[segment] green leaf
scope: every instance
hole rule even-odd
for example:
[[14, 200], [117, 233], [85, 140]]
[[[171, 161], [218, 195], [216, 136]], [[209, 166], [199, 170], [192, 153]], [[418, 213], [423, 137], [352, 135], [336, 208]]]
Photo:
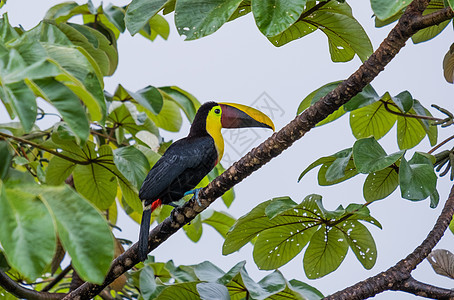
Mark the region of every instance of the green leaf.
[[268, 218], [265, 213], [265, 209], [269, 204], [272, 201], [270, 200], [260, 204], [253, 209], [247, 214], [238, 219], [235, 224], [228, 233], [223, 245], [222, 254], [225, 255], [232, 253], [238, 250], [251, 240], [256, 237], [258, 233], [268, 228], [270, 224], [270, 220]]
[[[353, 161], [353, 159], [350, 159], [347, 164], [344, 170], [344, 176], [340, 178], [336, 179], [332, 181], [327, 180], [327, 176], [326, 175], [331, 165], [332, 164], [323, 164], [318, 173], [318, 181], [319, 185], [323, 186], [327, 186], [336, 184], [346, 180], [355, 176], [359, 173], [358, 172]], [[336, 177], [333, 178], [337, 178], [337, 175]]]
[[369, 105], [356, 110], [350, 113], [350, 124], [352, 131], [353, 135], [358, 139], [365, 138], [370, 136], [374, 136], [376, 140], [377, 140], [384, 136], [393, 126], [396, 121], [397, 117], [393, 114], [387, 112], [382, 102], [378, 101]]
[[218, 267], [212, 263], [208, 261], [205, 261], [195, 266], [194, 271], [198, 279], [209, 282], [214, 282], [218, 279], [225, 275], [225, 272]]
[[430, 207], [432, 208], [436, 208], [438, 206], [439, 202], [439, 194], [437, 190], [435, 188], [435, 190], [430, 196]]
[[368, 270], [372, 268], [375, 264], [377, 256], [377, 252], [376, 245], [372, 236], [367, 228], [362, 224], [358, 221], [352, 220], [346, 220], [335, 227], [343, 232], [344, 236], [355, 255], [362, 265]]
[[125, 178], [139, 189], [146, 176], [151, 167], [150, 166], [147, 159], [144, 154], [133, 146], [128, 146], [115, 149], [113, 152], [113, 160], [115, 164], [118, 169], [125, 177]]
[[304, 299], [312, 300], [316, 300], [320, 299], [324, 297], [322, 293], [315, 288], [303, 282], [299, 281], [295, 279], [293, 279], [288, 282], [289, 289], [295, 292], [299, 295], [304, 297]]
[[50, 185], [58, 185], [62, 184], [65, 180], [71, 174], [77, 164], [74, 163], [54, 155], [50, 161], [47, 168], [46, 173], [46, 183]]
[[0, 224], [0, 240], [2, 247], [10, 265], [30, 280], [34, 280], [41, 276], [45, 268], [51, 261], [55, 250], [56, 241], [53, 222], [51, 216], [46, 208], [40, 200], [24, 186], [7, 189], [4, 184], [0, 181]]
[[103, 282], [104, 278], [108, 271], [114, 254], [114, 240], [109, 227], [102, 215], [87, 201], [77, 193], [67, 186], [41, 188], [40, 197], [51, 212], [56, 223], [58, 234], [63, 246], [71, 257], [72, 265], [83, 280], [99, 284]]
[[[292, 25], [286, 30], [280, 34], [269, 38], [273, 45], [280, 46], [311, 33], [319, 28], [328, 38], [329, 50], [331, 55], [331, 59], [335, 62], [343, 62], [351, 60], [356, 53], [363, 62], [372, 54], [373, 50], [372, 45], [367, 35], [361, 25], [353, 18], [350, 6], [346, 3], [340, 3], [336, 1], [330, 1], [329, 3], [311, 13]], [[310, 10], [316, 3], [311, 1], [311, 5], [307, 5], [305, 11]]]
[[305, 0], [301, 1], [293, 0], [289, 1], [277, 0], [265, 0], [261, 1], [252, 1], [252, 9], [257, 26], [264, 35], [268, 37], [276, 36], [285, 30], [297, 21], [304, 9], [306, 4]]
[[7, 141], [2, 140], [1, 142], [0, 140], [0, 163], [1, 161], [0, 168], [0, 180], [3, 180], [6, 176], [11, 165], [12, 156], [12, 152], [9, 145]]
[[115, 26], [120, 32], [124, 32], [125, 28], [126, 30], [125, 23], [125, 12], [123, 8], [109, 4], [105, 9], [104, 7], [103, 12], [106, 17], [111, 23], [115, 25]]
[[232, 15], [236, 10], [242, 0], [216, 0], [195, 2], [190, 0], [180, 0], [176, 2], [175, 13], [175, 24], [180, 35], [185, 35], [187, 40], [194, 40], [211, 34], [218, 30]]
[[154, 271], [152, 267], [148, 265], [146, 265], [141, 269], [139, 278], [140, 284], [140, 289], [141, 295], [144, 299], [149, 300], [154, 299], [157, 295], [159, 291], [157, 288]]
[[[426, 134], [426, 132], [420, 121], [414, 118], [407, 117], [397, 116], [397, 137], [398, 145], [400, 149], [409, 149], [414, 147], [421, 142]], [[410, 110], [411, 115], [415, 110]]]
[[56, 108], [73, 132], [82, 143], [88, 139], [89, 133], [89, 121], [85, 109], [81, 104], [80, 99], [68, 88], [63, 84], [52, 78], [48, 78], [28, 82], [29, 85], [32, 86], [39, 96], [50, 102]]
[[[87, 165], [77, 165], [74, 170], [73, 173], [74, 184], [77, 191], [82, 195], [93, 203], [97, 207], [102, 210], [109, 208], [114, 200], [117, 192], [117, 184], [115, 175], [103, 166], [97, 163], [92, 163]], [[92, 144], [88, 143], [83, 150], [85, 158], [89, 161], [98, 158]]]
[[[296, 113], [299, 114], [306, 109], [311, 105], [317, 102], [326, 95], [337, 87], [342, 81], [336, 81], [327, 84], [319, 88], [308, 95], [300, 104]], [[322, 121], [315, 126], [320, 126], [331, 122], [339, 118], [346, 113], [346, 112], [343, 107], [331, 114]]]
[[[421, 119], [417, 119], [423, 127], [429, 139], [431, 147], [437, 144], [438, 131], [438, 127], [436, 125], [432, 125], [428, 120]], [[415, 112], [419, 115], [428, 116], [432, 117], [432, 115], [427, 109], [422, 106], [418, 100], [414, 99], [414, 103], [413, 108]]]
[[349, 148], [335, 154], [336, 158], [329, 166], [327, 170], [326, 169], [325, 177], [327, 181], [335, 181], [344, 177], [345, 175], [345, 171], [347, 168], [349, 161], [350, 163], [352, 152], [352, 148]]
[[172, 101], [167, 100], [163, 102], [163, 106], [159, 114], [155, 115], [148, 113], [148, 117], [159, 127], [165, 130], [173, 132], [177, 132], [180, 130], [182, 123], [182, 119], [180, 111], [178, 106]]
[[29, 132], [32, 128], [35, 122], [37, 114], [37, 106], [35, 97], [31, 90], [27, 86], [24, 82], [17, 82], [1, 86], [3, 90], [2, 97], [3, 101], [7, 101], [14, 109], [22, 125], [25, 132]]
[[145, 130], [150, 132], [159, 137], [159, 131], [155, 124], [148, 118], [147, 118], [145, 113], [138, 113], [136, 106], [132, 103], [126, 102], [122, 103], [115, 101], [109, 106], [109, 114], [107, 120], [115, 124], [120, 126], [125, 129], [134, 136], [140, 131]]
[[324, 225], [314, 233], [311, 239], [304, 256], [303, 261], [304, 270], [306, 275], [309, 279], [313, 279], [320, 278], [332, 272], [338, 268], [346, 256], [348, 248], [348, 244], [343, 233], [339, 230], [334, 228], [329, 229]]
[[139, 31], [140, 34], [146, 38], [152, 41], [159, 35], [164, 39], [167, 40], [168, 37], [170, 32], [170, 28], [169, 24], [165, 18], [160, 15], [154, 15], [149, 21], [143, 28], [143, 29]]
[[386, 153], [379, 143], [372, 137], [368, 138], [360, 139], [355, 142], [353, 149], [353, 156], [356, 168], [357, 168], [358, 172], [367, 174], [381, 170], [393, 164], [404, 154], [404, 150], [388, 155]]
[[397, 171], [392, 167], [388, 167], [386, 168], [375, 172], [371, 172], [367, 177], [364, 183], [363, 190], [363, 194], [366, 201], [369, 202], [382, 199], [388, 196], [396, 189], [399, 184], [399, 180]]
[[318, 159], [314, 162], [312, 163], [299, 175], [298, 182], [302, 179], [302, 177], [306, 174], [311, 170], [320, 165], [330, 164], [337, 158], [333, 156], [327, 156]]
[[229, 300], [231, 299], [227, 288], [223, 285], [216, 283], [211, 283], [213, 282], [209, 283], [201, 283], [197, 284], [196, 288], [200, 296], [200, 299], [205, 300], [219, 299], [220, 300]]
[[156, 300], [173, 300], [177, 299], [194, 300], [200, 300], [200, 297], [197, 291], [196, 285], [201, 282], [194, 281], [196, 282], [190, 282], [173, 284], [169, 286], [160, 293]]
[[148, 86], [134, 93], [129, 91], [128, 91], [131, 96], [140, 104], [151, 112], [156, 115], [159, 114], [163, 107], [163, 98], [161, 94], [158, 89], [152, 86]]
[[286, 286], [286, 282], [284, 278], [281, 273], [277, 270], [270, 274], [266, 276], [261, 280], [257, 283], [251, 279], [243, 267], [240, 272], [242, 278], [245, 286], [247, 289], [250, 296], [254, 299], [266, 299], [274, 294], [278, 293], [284, 290]]
[[374, 13], [376, 17], [382, 20], [385, 20], [397, 14], [410, 3], [410, 2], [403, 0], [371, 0], [371, 6]]
[[414, 100], [411, 94], [407, 91], [403, 91], [397, 95], [392, 97], [393, 102], [396, 104], [403, 113], [407, 113], [413, 106]]
[[129, 5], [126, 12], [124, 20], [127, 28], [131, 35], [134, 35], [140, 31], [153, 16], [161, 10], [168, 1], [168, 0], [149, 1], [147, 0], [133, 0]]
[[401, 191], [401, 196], [406, 199], [413, 200], [422, 200], [428, 197], [435, 191], [437, 178], [433, 168], [433, 165], [429, 158], [417, 152], [413, 156], [411, 160], [407, 162], [405, 158], [402, 157], [399, 169], [399, 180]]
[[[97, 30], [90, 28], [89, 26], [69, 23], [60, 23], [58, 27], [71, 41], [74, 45], [79, 46], [86, 50], [89, 55], [95, 60], [97, 65], [100, 69], [103, 76], [111, 76], [115, 71], [118, 64], [118, 52], [115, 44], [110, 41], [106, 36]], [[102, 80], [102, 77], [98, 79]]]
[[[451, 20], [448, 20], [443, 22], [436, 25], [421, 29], [417, 32], [411, 37], [414, 44], [419, 43], [432, 39], [440, 33], [447, 27]], [[438, 11], [444, 8], [444, 4], [443, 1], [431, 1], [424, 11], [422, 15], [427, 15]], [[452, 0], [447, 0], [451, 7]]]
[[202, 218], [202, 222], [211, 226], [223, 237], [226, 238], [227, 233], [234, 224], [236, 220], [235, 218], [224, 212], [220, 211], [209, 210], [204, 213]]
[[283, 212], [288, 210], [296, 206], [298, 204], [289, 197], [277, 197], [279, 198], [274, 198], [272, 202], [266, 207], [265, 212], [265, 213], [269, 219], [272, 219]]
[[375, 89], [369, 84], [365, 87], [364, 87], [362, 91], [356, 95], [345, 104], [344, 105], [344, 109], [347, 111], [352, 111], [369, 105], [379, 100], [380, 100], [380, 96], [376, 93]]
[[176, 86], [168, 86], [166, 87], [160, 87], [159, 90], [164, 93], [164, 97], [168, 97], [179, 105], [183, 111], [186, 115], [189, 121], [192, 122], [198, 109], [201, 105], [199, 101], [195, 97], [189, 93]]
[[183, 230], [184, 230], [188, 238], [195, 243], [199, 241], [201, 237], [203, 231], [201, 218], [198, 214], [191, 222], [183, 226]]
[[19, 35], [16, 31], [9, 23], [8, 17], [7, 13], [4, 13], [0, 19], [0, 39], [3, 43], [7, 43], [19, 37]]

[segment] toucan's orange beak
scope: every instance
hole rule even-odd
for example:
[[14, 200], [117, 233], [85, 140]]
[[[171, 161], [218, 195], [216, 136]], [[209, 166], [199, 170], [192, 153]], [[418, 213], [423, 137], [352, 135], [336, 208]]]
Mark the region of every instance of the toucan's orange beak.
[[275, 130], [274, 124], [268, 116], [256, 109], [248, 106], [239, 104], [231, 103], [218, 103], [221, 107], [222, 111], [221, 120], [221, 124], [223, 128], [235, 128], [254, 127], [258, 127], [269, 128]]

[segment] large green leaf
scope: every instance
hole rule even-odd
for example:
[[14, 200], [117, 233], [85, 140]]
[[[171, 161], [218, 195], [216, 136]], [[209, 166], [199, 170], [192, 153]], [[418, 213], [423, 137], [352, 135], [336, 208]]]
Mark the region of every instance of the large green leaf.
[[68, 23], [60, 23], [58, 27], [71, 41], [75, 45], [84, 48], [93, 59], [94, 59], [101, 70], [103, 76], [109, 76], [113, 74], [116, 69], [118, 62], [118, 53], [116, 48], [116, 44], [108, 40], [105, 35], [98, 31], [89, 27], [90, 26]]
[[197, 291], [196, 285], [201, 282], [186, 282], [184, 283], [179, 283], [173, 284], [169, 286], [160, 293], [156, 300], [173, 300], [175, 299], [200, 300], [200, 297]]
[[264, 0], [260, 1], [252, 1], [252, 9], [257, 26], [265, 36], [270, 37], [276, 36], [285, 30], [298, 20], [306, 5], [306, 1], [290, 0]]
[[366, 201], [369, 202], [385, 198], [389, 195], [396, 189], [399, 184], [398, 174], [395, 168], [391, 167], [384, 168], [385, 169], [370, 173], [367, 177], [364, 183], [363, 188], [363, 194]]
[[125, 177], [131, 183], [138, 188], [140, 187], [150, 169], [150, 166], [147, 159], [144, 154], [133, 146], [128, 146], [115, 149], [113, 152], [113, 160], [118, 169]]
[[196, 287], [198, 292], [200, 296], [200, 299], [205, 300], [219, 299], [220, 300], [229, 300], [231, 299], [227, 288], [223, 285], [216, 283], [199, 283]]
[[173, 132], [177, 132], [180, 130], [182, 123], [182, 118], [179, 107], [176, 103], [172, 101], [167, 100], [163, 102], [162, 109], [158, 115], [154, 115], [150, 113], [147, 113], [148, 117], [159, 127], [165, 130]]
[[388, 155], [386, 153], [379, 143], [373, 137], [361, 139], [356, 141], [353, 147], [353, 156], [356, 167], [359, 173], [370, 173], [378, 171], [383, 169], [395, 163], [404, 153], [404, 151], [401, 151]]
[[106, 209], [110, 207], [115, 198], [117, 191], [117, 183], [115, 179], [115, 175], [106, 167], [99, 163], [94, 163], [93, 161], [99, 160], [96, 152], [92, 143], [88, 143], [82, 150], [85, 161], [92, 162], [88, 164], [81, 164], [76, 166], [73, 172], [74, 185], [77, 191], [82, 195], [93, 203], [100, 209]]
[[29, 85], [34, 87], [35, 93], [50, 102], [58, 111], [61, 115], [63, 119], [69, 126], [75, 135], [78, 137], [79, 141], [85, 142], [88, 138], [89, 134], [89, 121], [86, 113], [83, 107], [80, 103], [80, 99], [68, 88], [63, 84], [52, 78], [48, 78], [28, 82]]
[[180, 0], [176, 2], [175, 13], [175, 24], [180, 35], [185, 35], [187, 40], [194, 40], [211, 34], [218, 30], [224, 23], [228, 21], [239, 5], [242, 0], [200, 0], [196, 1], [192, 0]]
[[170, 28], [169, 24], [166, 19], [162, 16], [158, 14], [154, 16], [153, 16], [145, 26], [139, 32], [141, 35], [152, 41], [159, 35], [164, 39], [167, 40], [168, 37], [170, 32]]
[[[351, 157], [348, 161], [346, 166], [344, 170], [344, 174], [342, 177], [338, 177], [341, 175], [341, 169], [336, 169], [340, 172], [332, 172], [329, 177], [334, 180], [328, 180], [327, 175], [332, 165], [331, 163], [323, 164], [320, 169], [317, 177], [319, 185], [323, 186], [327, 186], [336, 184], [344, 181], [357, 175], [358, 173], [352, 158]], [[337, 160], [342, 163], [342, 158], [341, 160]]]
[[7, 13], [4, 13], [0, 19], [0, 40], [4, 43], [5, 43], [9, 42], [19, 37], [18, 33], [9, 23], [8, 17]]
[[139, 32], [154, 15], [161, 10], [168, 1], [169, 0], [159, 0], [155, 1], [141, 0], [133, 0], [129, 5], [126, 12], [125, 17], [125, 23], [127, 28], [129, 32], [133, 35]]
[[187, 92], [176, 86], [167, 86], [165, 87], [160, 87], [159, 90], [164, 93], [164, 96], [169, 98], [174, 101], [179, 105], [186, 115], [189, 121], [192, 122], [194, 118], [197, 111], [201, 104], [194, 96]]
[[371, 3], [372, 9], [376, 17], [382, 20], [385, 20], [397, 14], [411, 2], [404, 0], [371, 0]]
[[[373, 50], [372, 45], [367, 35], [361, 25], [353, 18], [350, 7], [346, 2], [342, 3], [335, 1], [331, 1], [325, 5], [306, 16], [300, 19], [286, 30], [280, 34], [268, 39], [276, 46], [280, 46], [311, 33], [317, 29], [323, 31], [328, 38], [329, 50], [331, 55], [331, 59], [335, 62], [343, 62], [351, 60], [356, 53], [363, 62], [372, 54]], [[315, 4], [315, 2], [307, 5], [305, 11], [309, 11]]]
[[42, 274], [45, 268], [51, 261], [55, 250], [56, 240], [52, 218], [47, 209], [39, 199], [24, 186], [14, 186], [8, 190], [0, 180], [0, 240], [2, 247], [10, 265], [16, 269], [28, 279], [34, 280]]
[[189, 239], [195, 243], [199, 241], [202, 235], [203, 231], [202, 223], [200, 214], [199, 216], [198, 214], [191, 222], [183, 226], [183, 229]]
[[[398, 145], [400, 149], [409, 149], [414, 147], [420, 143], [427, 133], [419, 120], [414, 118], [398, 116], [397, 119], [397, 139]], [[413, 109], [409, 113], [415, 113]]]
[[399, 180], [401, 191], [401, 196], [406, 199], [413, 200], [422, 200], [430, 196], [435, 191], [436, 187], [437, 177], [434, 171], [432, 161], [423, 154], [416, 152], [413, 156], [411, 160], [407, 162], [403, 156], [399, 169]]
[[107, 223], [100, 213], [87, 201], [77, 193], [67, 186], [57, 186], [55, 187], [48, 187], [40, 189], [40, 197], [51, 211], [57, 227], [58, 234], [63, 246], [71, 257], [72, 265], [83, 280], [100, 284], [104, 281], [104, 278], [108, 271], [114, 254], [114, 240], [109, 227]]
[[390, 113], [386, 111], [385, 106], [380, 100], [369, 105], [356, 110], [350, 113], [350, 126], [353, 134], [357, 139], [364, 138], [371, 136], [374, 136], [376, 140], [377, 140], [384, 136], [393, 126], [397, 119], [396, 115]]
[[50, 185], [58, 185], [62, 184], [65, 180], [72, 172], [76, 165], [74, 163], [64, 159], [57, 156], [54, 156], [50, 161], [46, 170], [46, 183]]
[[22, 125], [25, 132], [29, 132], [32, 128], [37, 116], [37, 106], [35, 96], [32, 92], [27, 86], [24, 82], [16, 82], [11, 84], [3, 85], [2, 83], [2, 90], [0, 95], [5, 105], [10, 104], [14, 109]]
[[202, 218], [202, 222], [211, 226], [220, 234], [225, 238], [227, 234], [227, 233], [234, 224], [236, 220], [235, 218], [224, 212], [214, 211], [215, 210], [210, 210], [205, 213], [204, 213]]

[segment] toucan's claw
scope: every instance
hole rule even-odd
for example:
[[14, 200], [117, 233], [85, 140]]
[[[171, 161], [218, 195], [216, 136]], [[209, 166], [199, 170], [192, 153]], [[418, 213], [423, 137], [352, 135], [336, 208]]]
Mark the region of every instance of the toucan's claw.
[[202, 188], [196, 188], [198, 189], [194, 189], [189, 191], [184, 194], [184, 196], [191, 195], [191, 194], [195, 195], [192, 197], [195, 199], [199, 206], [202, 206], [202, 203], [200, 201], [199, 196], [198, 198], [199, 193]]

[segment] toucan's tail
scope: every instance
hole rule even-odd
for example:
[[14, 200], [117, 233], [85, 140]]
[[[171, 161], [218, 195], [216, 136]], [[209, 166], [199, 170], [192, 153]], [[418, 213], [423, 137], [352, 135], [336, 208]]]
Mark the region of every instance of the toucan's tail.
[[148, 206], [144, 208], [140, 227], [140, 231], [138, 245], [138, 249], [139, 253], [138, 253], [140, 261], [144, 261], [147, 257], [148, 251], [148, 243], [149, 229], [151, 217], [151, 208], [152, 207]]
[[144, 208], [141, 221], [139, 237], [138, 246], [138, 254], [140, 261], [144, 261], [147, 257], [148, 251], [148, 244], [149, 230], [151, 218], [151, 214], [155, 209], [161, 205], [161, 200], [159, 199], [155, 201], [150, 205], [146, 205]]

